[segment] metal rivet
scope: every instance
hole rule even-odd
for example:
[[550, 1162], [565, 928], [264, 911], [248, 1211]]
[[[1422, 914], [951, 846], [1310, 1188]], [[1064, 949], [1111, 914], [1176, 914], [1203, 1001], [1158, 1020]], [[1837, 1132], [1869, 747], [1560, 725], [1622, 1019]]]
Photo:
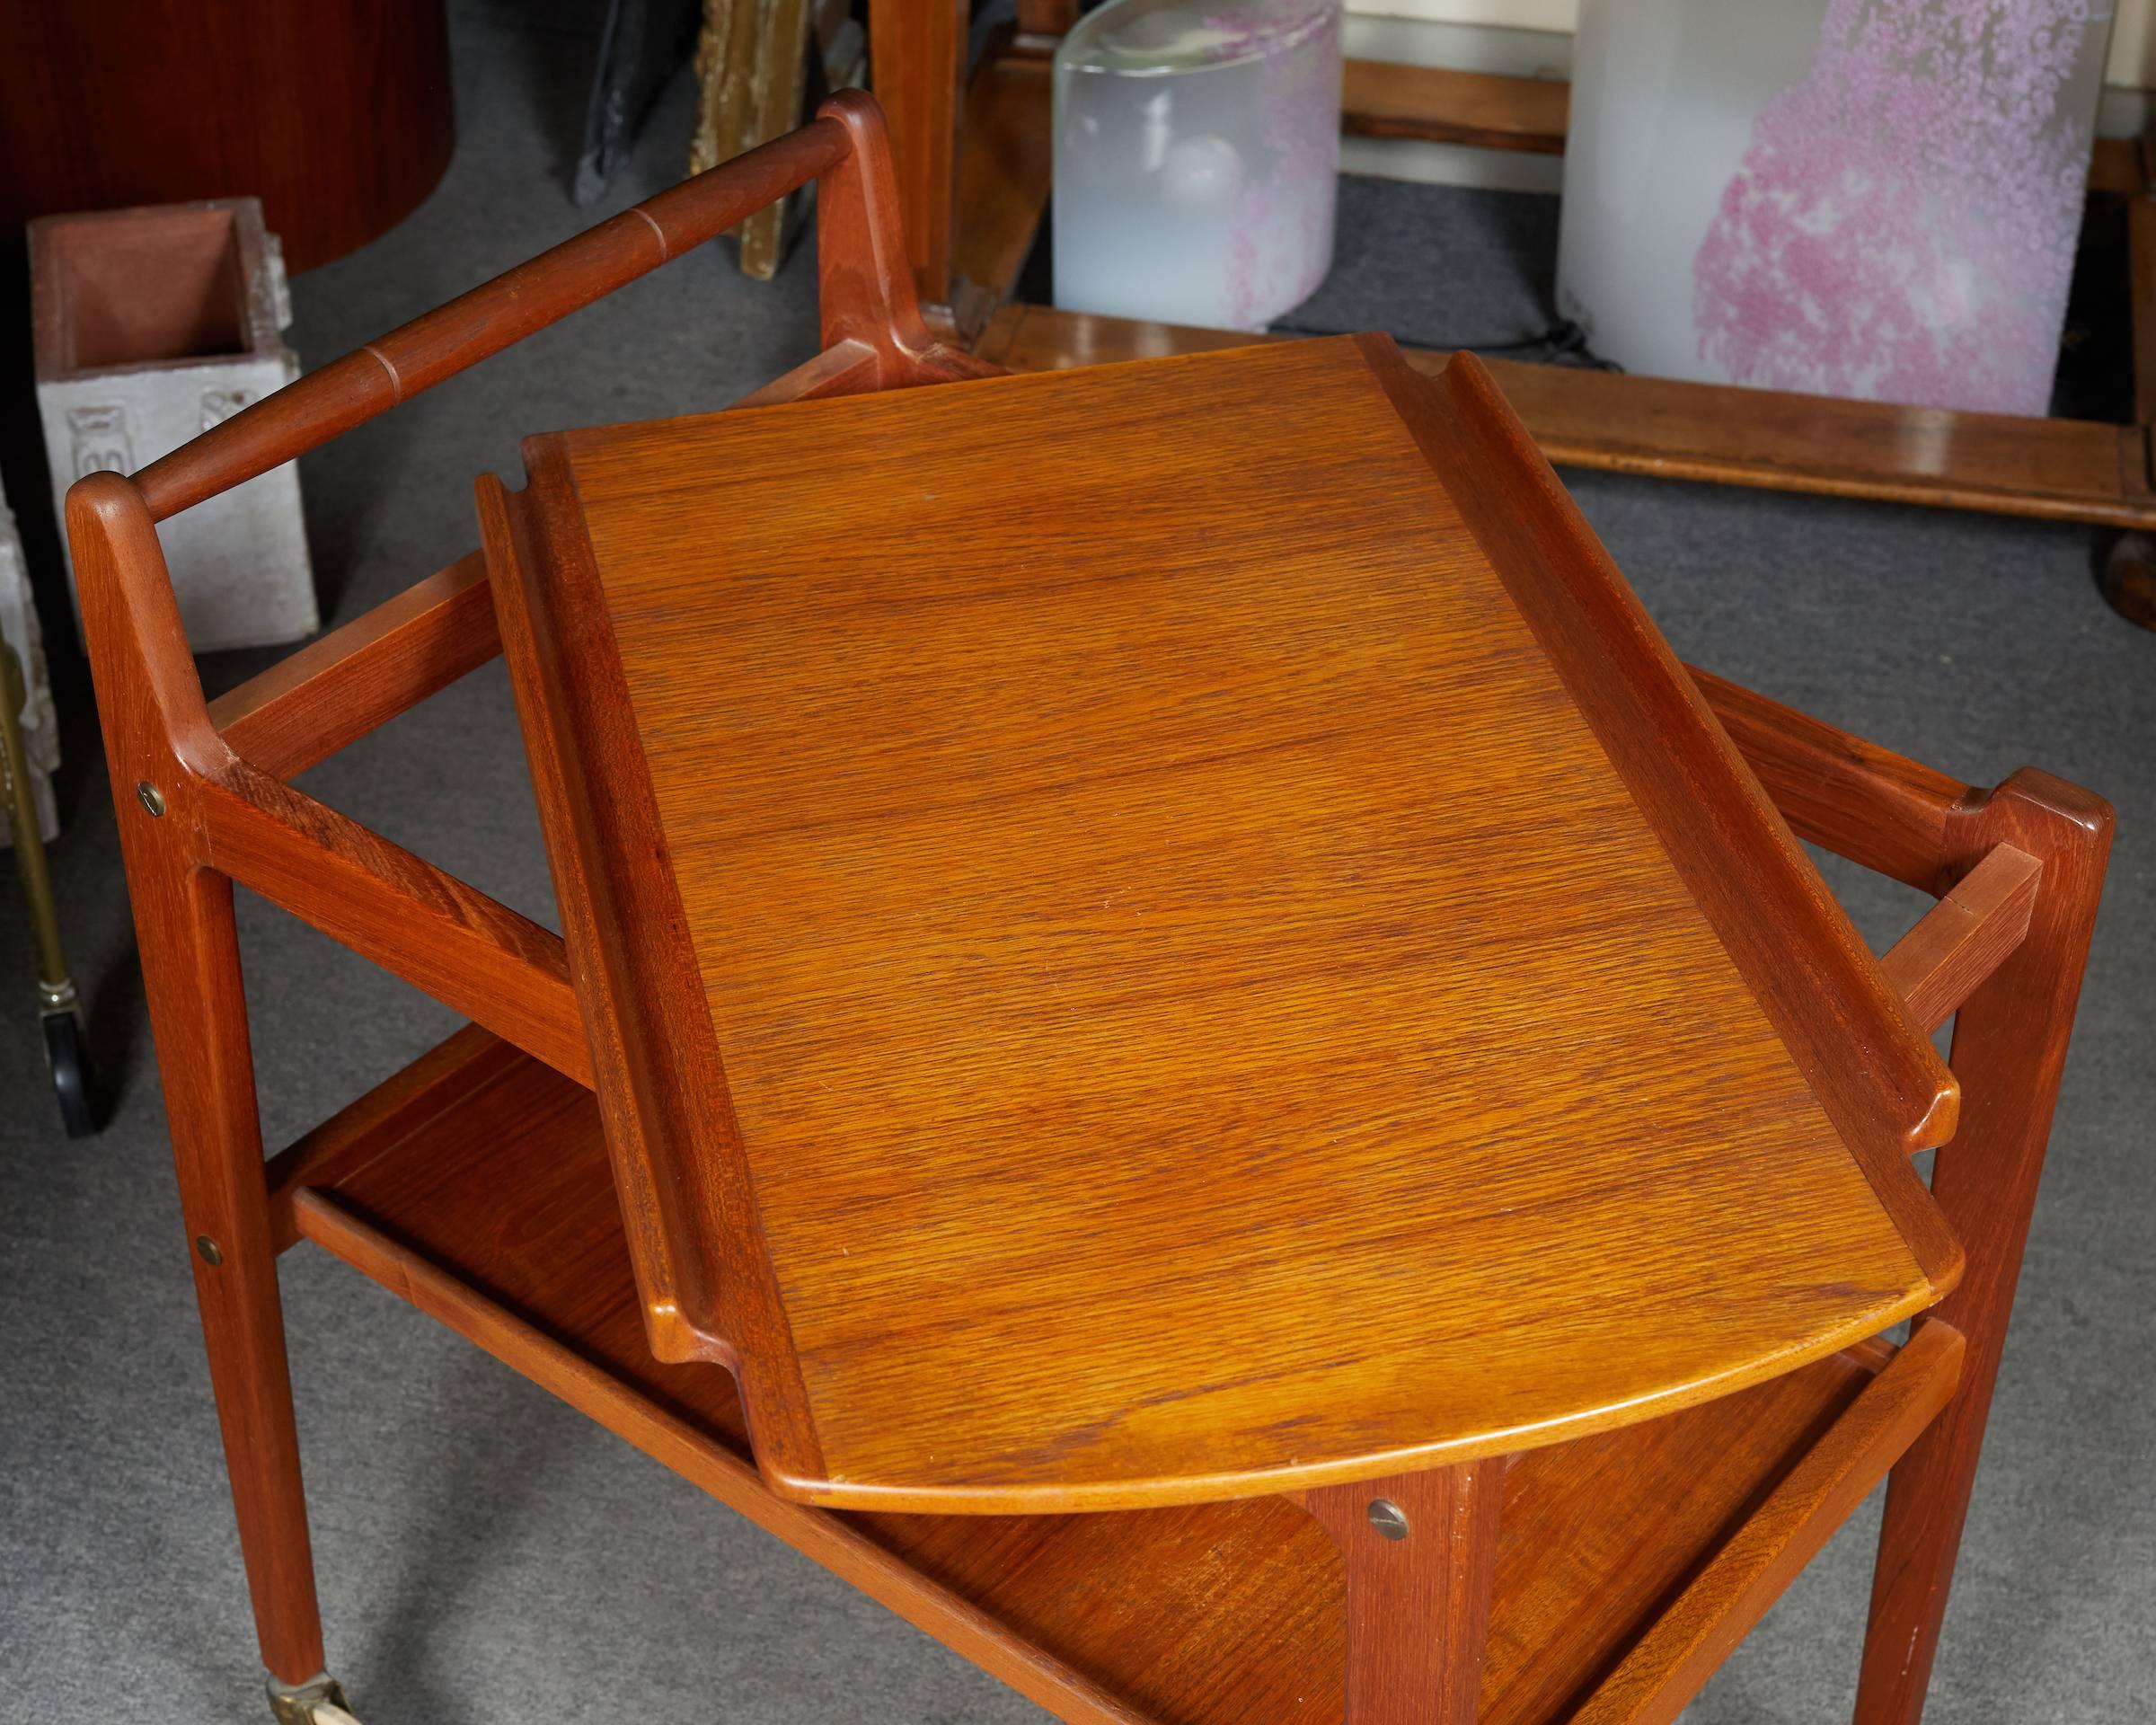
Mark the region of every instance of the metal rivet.
[[1398, 1505], [1388, 1499], [1379, 1498], [1369, 1504], [1366, 1516], [1372, 1526], [1383, 1537], [1396, 1541], [1407, 1538], [1409, 1529], [1407, 1517]]
[[146, 781], [137, 783], [137, 793], [141, 803], [152, 817], [163, 817], [166, 809], [165, 800], [160, 790], [153, 784]]
[[206, 1234], [197, 1237], [194, 1243], [199, 1253], [205, 1261], [214, 1266], [221, 1264], [222, 1259], [221, 1249], [214, 1239]]

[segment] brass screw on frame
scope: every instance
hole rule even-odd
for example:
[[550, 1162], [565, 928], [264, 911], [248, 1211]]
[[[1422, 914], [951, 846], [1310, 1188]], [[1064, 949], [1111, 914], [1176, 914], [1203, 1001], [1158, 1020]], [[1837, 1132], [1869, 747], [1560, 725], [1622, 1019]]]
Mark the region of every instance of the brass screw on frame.
[[163, 817], [166, 809], [165, 800], [160, 790], [147, 781], [137, 783], [137, 793], [141, 803], [152, 817]]
[[196, 1249], [204, 1261], [213, 1266], [220, 1265], [222, 1261], [221, 1249], [214, 1239], [206, 1234], [198, 1236], [195, 1241]]
[[1401, 1540], [1407, 1537], [1409, 1530], [1407, 1517], [1398, 1505], [1388, 1499], [1379, 1498], [1369, 1504], [1367, 1511], [1368, 1520], [1376, 1532], [1389, 1540]]

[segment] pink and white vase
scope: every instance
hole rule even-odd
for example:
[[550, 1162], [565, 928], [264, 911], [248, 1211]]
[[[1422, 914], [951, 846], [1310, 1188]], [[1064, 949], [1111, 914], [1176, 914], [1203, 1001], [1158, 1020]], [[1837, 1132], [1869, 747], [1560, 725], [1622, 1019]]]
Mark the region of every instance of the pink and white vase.
[[2037, 415], [2047, 410], [2064, 316], [2111, 17], [2110, 0], [1581, 0], [1560, 230], [1558, 303], [1597, 353], [1644, 374], [1906, 403]]

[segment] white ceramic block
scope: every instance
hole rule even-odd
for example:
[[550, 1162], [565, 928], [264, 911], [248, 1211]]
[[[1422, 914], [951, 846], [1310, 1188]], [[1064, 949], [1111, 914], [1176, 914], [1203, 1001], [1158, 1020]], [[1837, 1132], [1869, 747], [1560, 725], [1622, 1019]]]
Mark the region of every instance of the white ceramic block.
[[[57, 837], [57, 819], [50, 777], [60, 764], [57, 727], [49, 685], [40, 634], [20, 542], [4, 492], [0, 494], [0, 634], [13, 650], [21, 664], [28, 697], [20, 716], [24, 744], [30, 765], [32, 792], [45, 840]], [[5, 800], [0, 798], [0, 842], [13, 843]]]
[[[30, 225], [40, 406], [57, 509], [74, 480], [100, 469], [132, 473], [297, 376], [297, 359], [280, 338], [291, 317], [280, 255], [252, 198], [46, 218]], [[164, 522], [159, 527], [190, 647], [199, 650], [294, 641], [320, 627], [296, 466], [290, 463]]]
[[1259, 330], [1314, 293], [1330, 266], [1339, 150], [1340, 0], [1259, 0], [1227, 8], [1206, 0], [1119, 0], [1090, 14], [1065, 38], [1055, 64], [1056, 196], [1053, 202], [1055, 302], [1066, 309], [1218, 328]]

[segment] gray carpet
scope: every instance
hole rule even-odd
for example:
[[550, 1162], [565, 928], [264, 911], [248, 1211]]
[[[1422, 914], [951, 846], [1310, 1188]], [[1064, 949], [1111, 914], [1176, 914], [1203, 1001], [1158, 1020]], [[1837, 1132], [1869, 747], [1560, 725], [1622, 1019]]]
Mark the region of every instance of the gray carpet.
[[[2155, 637], [2112, 616], [2092, 589], [2092, 534], [1964, 516], [1580, 475], [1584, 508], [1685, 655], [1977, 782], [2033, 761], [2111, 795], [2123, 829], [1933, 1694], [1936, 1725], [2141, 1720], [2156, 1678], [2156, 1258], [2149, 1220], [2156, 1189]], [[1030, 1706], [323, 1253], [289, 1256], [284, 1281], [331, 1657], [371, 1725], [529, 1725], [535, 1721], [985, 1721], [1039, 1718]], [[94, 774], [55, 856], [67, 931], [119, 1094], [102, 1137], [71, 1146], [53, 1124], [28, 1006], [21, 923], [0, 915], [0, 1717], [29, 1725], [137, 1717], [176, 1724], [264, 1718], [107, 801]], [[327, 612], [346, 619], [472, 544], [472, 476], [517, 473], [520, 432], [720, 405], [812, 350], [812, 279], [800, 257], [775, 288], [746, 285], [711, 248], [306, 461], [303, 479]], [[315, 365], [582, 225], [561, 190], [589, 48], [577, 5], [552, 16], [504, 4], [456, 15], [461, 141], [446, 181], [417, 216], [376, 245], [296, 282], [296, 346]], [[1337, 275], [1299, 322], [1390, 327], [1425, 341], [1501, 341], [1542, 327], [1553, 218], [1547, 199], [1349, 182]], [[526, 775], [499, 665], [311, 774], [308, 789], [536, 916], [551, 914]], [[269, 1139], [278, 1145], [447, 1031], [449, 1018], [296, 924], [251, 902], [243, 916]], [[1875, 1522], [1869, 1510], [1799, 1582], [1696, 1704], [1696, 1721], [1824, 1721], [1847, 1716]], [[677, 84], [610, 208], [667, 181], [688, 116]], [[1835, 870], [1867, 933], [1883, 944], [1914, 913], [1914, 896]], [[205, 667], [214, 689], [254, 668], [232, 656]]]

